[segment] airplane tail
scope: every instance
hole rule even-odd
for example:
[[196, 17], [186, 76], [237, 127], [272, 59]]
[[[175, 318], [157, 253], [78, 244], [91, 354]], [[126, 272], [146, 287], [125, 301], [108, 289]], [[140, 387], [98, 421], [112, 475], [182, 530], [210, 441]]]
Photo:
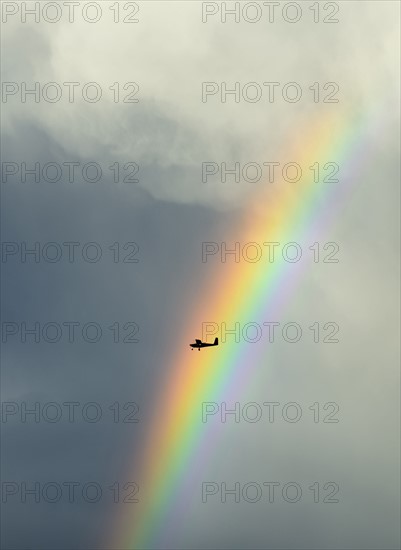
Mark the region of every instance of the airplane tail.
[[214, 345], [218, 345], [218, 338], [216, 337], [214, 341]]

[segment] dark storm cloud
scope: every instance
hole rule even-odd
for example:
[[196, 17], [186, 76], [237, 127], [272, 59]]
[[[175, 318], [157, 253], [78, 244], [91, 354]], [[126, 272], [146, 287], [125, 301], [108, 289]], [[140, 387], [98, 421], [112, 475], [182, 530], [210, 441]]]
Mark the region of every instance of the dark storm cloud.
[[[104, 333], [99, 343], [84, 342], [78, 335], [75, 342], [69, 344], [65, 331], [60, 342], [52, 344], [42, 340], [36, 344], [29, 335], [26, 343], [21, 343], [21, 334], [9, 337], [2, 350], [2, 400], [18, 404], [18, 413], [9, 415], [3, 426], [3, 481], [97, 481], [105, 488], [115, 481], [126, 482], [123, 472], [133, 469], [144, 433], [146, 420], [159, 404], [152, 402], [153, 388], [164, 375], [166, 359], [174, 345], [180, 345], [176, 322], [182, 322], [176, 311], [185, 313], [184, 303], [203, 284], [197, 270], [200, 260], [200, 238], [209, 236], [221, 221], [221, 216], [204, 207], [156, 201], [151, 195], [137, 186], [119, 188], [109, 179], [101, 184], [56, 182], [3, 183], [2, 197], [7, 206], [3, 216], [2, 242], [27, 243], [28, 249], [38, 242], [42, 248], [46, 243], [71, 241], [100, 243], [103, 255], [97, 264], [85, 262], [79, 252], [72, 264], [64, 255], [59, 262], [49, 263], [42, 256], [38, 264], [28, 254], [26, 263], [22, 263], [19, 255], [9, 256], [3, 266], [2, 322], [26, 323], [28, 328], [51, 321], [61, 326], [63, 322], [76, 321], [82, 325], [91, 321], [101, 324]], [[105, 523], [114, 508], [105, 503], [89, 504], [83, 502], [50, 504], [14, 503], [11, 496], [4, 508], [4, 521], [8, 523], [3, 535], [6, 546], [18, 548], [86, 548], [99, 544], [100, 526]], [[41, 129], [21, 124], [18, 128], [18, 144], [9, 136], [5, 135], [5, 157], [17, 162], [62, 162], [66, 153]], [[63, 403], [80, 402], [74, 423], [67, 422], [65, 406], [61, 421], [53, 424], [42, 417], [42, 408], [49, 402]], [[112, 343], [112, 333], [107, 327], [117, 322], [135, 321], [140, 327], [138, 343]], [[136, 402], [139, 406], [139, 424], [114, 423], [110, 406], [116, 403]], [[123, 244], [133, 240], [139, 245], [138, 263], [114, 263], [109, 246], [116, 242]], [[82, 406], [89, 402], [98, 402], [103, 412], [100, 422], [90, 423], [81, 417]], [[29, 410], [40, 404], [40, 422], [36, 424], [34, 416], [27, 414], [25, 423], [21, 422], [22, 401]], [[22, 531], [18, 526], [22, 514], [30, 516]]]

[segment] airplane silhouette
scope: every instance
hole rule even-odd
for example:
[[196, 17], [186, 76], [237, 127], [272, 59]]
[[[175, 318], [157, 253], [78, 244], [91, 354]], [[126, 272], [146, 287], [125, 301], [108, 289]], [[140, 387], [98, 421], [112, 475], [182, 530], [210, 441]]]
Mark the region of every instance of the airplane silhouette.
[[216, 337], [213, 344], [207, 343], [205, 343], [198, 339], [196, 339], [194, 344], [190, 344], [191, 349], [192, 352], [194, 348], [197, 348], [199, 352], [200, 350], [200, 348], [206, 347], [210, 347], [217, 346], [218, 344], [218, 338]]

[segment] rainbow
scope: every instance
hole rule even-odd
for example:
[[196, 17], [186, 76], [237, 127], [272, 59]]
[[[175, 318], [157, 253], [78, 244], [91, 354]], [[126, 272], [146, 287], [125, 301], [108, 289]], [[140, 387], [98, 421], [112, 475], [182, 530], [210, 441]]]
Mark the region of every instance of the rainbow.
[[[174, 520], [184, 505], [196, 472], [198, 455], [205, 460], [216, 439], [218, 425], [201, 423], [201, 402], [233, 399], [242, 393], [253, 372], [257, 356], [265, 346], [258, 346], [248, 343], [226, 343], [212, 350], [191, 353], [188, 346], [195, 336], [201, 334], [202, 321], [225, 321], [231, 325], [236, 320], [253, 321], [275, 319], [298, 281], [306, 263], [290, 264], [282, 259], [271, 263], [235, 263], [235, 275], [232, 262], [228, 273], [226, 264], [221, 264], [210, 280], [206, 281], [204, 291], [209, 299], [199, 304], [191, 319], [186, 319], [181, 331], [182, 345], [167, 367], [165, 380], [154, 401], [161, 404], [158, 414], [152, 419], [152, 426], [142, 459], [140, 475], [140, 506], [120, 517], [113, 538], [113, 547], [135, 549], [165, 547], [163, 536], [175, 526]], [[313, 234], [322, 237], [322, 229], [331, 223], [349, 195], [361, 165], [362, 154], [367, 152], [365, 140], [373, 118], [355, 109], [351, 112], [320, 114], [318, 119], [308, 124], [307, 132], [283, 154], [288, 162], [295, 159], [303, 167], [309, 167], [316, 161], [322, 164], [332, 161], [340, 166], [339, 183], [315, 183], [311, 170], [304, 169], [301, 179], [295, 185], [283, 182], [261, 185], [256, 197], [249, 201], [240, 224], [243, 242], [302, 242]], [[131, 477], [138, 479], [138, 471]]]

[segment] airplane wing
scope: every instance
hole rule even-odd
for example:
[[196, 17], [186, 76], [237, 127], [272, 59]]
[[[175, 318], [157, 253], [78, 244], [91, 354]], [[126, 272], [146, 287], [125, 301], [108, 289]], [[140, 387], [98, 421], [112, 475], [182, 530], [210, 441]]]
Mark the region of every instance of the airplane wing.
[[196, 344], [201, 344], [202, 343], [201, 340], [197, 339], [195, 340]]

